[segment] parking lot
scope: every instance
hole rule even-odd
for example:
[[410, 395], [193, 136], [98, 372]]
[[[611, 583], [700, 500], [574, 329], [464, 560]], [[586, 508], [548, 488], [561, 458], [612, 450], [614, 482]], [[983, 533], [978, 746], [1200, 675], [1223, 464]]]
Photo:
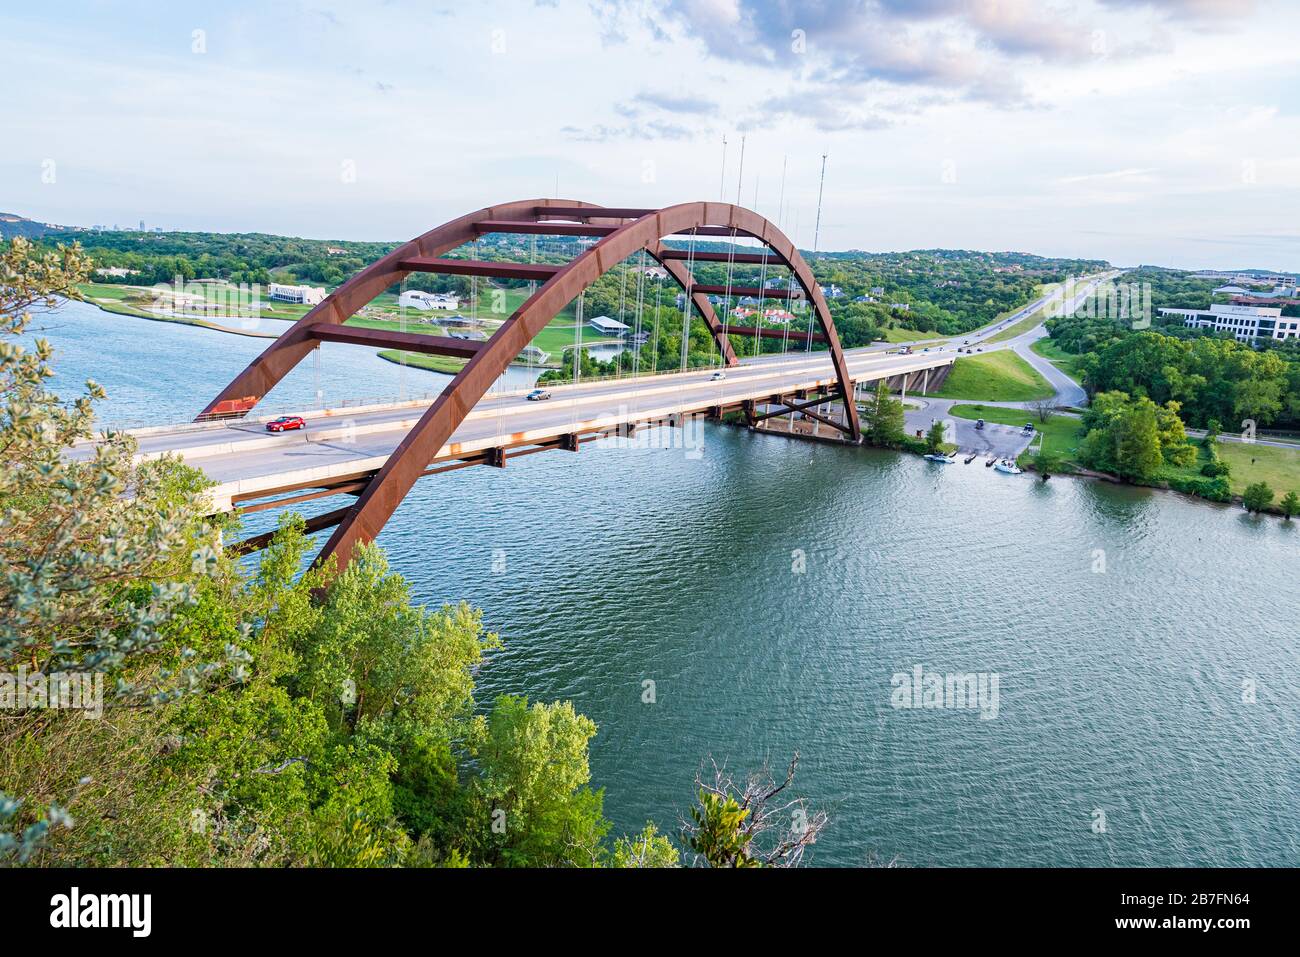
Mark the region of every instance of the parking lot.
[[[948, 427], [948, 441], [957, 445], [959, 450], [966, 453], [976, 452], [1001, 458], [1016, 458], [1034, 440], [1034, 435], [1024, 435], [1020, 428], [988, 422], [983, 429], [976, 429], [974, 420], [951, 416], [947, 413], [954, 403], [950, 400], [909, 400], [905, 413], [905, 420], [909, 434], [915, 435], [919, 429], [923, 435], [935, 420], [944, 421]], [[924, 401], [924, 408], [911, 408], [912, 401]], [[1025, 422], [1031, 421], [1033, 414], [1026, 409]]]

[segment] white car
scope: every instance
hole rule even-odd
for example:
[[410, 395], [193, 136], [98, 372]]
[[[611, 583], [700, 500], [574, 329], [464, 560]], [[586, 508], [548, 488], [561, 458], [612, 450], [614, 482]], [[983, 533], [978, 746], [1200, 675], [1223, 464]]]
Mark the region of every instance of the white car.
[[716, 371], [710, 376], [710, 381], [721, 381], [726, 379], [726, 374], [721, 371]]

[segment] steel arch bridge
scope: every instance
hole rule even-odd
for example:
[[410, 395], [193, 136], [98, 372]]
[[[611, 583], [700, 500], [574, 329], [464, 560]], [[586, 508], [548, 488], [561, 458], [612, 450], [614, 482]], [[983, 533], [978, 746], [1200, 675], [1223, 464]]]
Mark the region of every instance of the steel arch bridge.
[[[469, 359], [374, 475], [350, 490], [358, 499], [308, 528], [336, 527], [316, 561], [337, 555], [340, 567], [349, 561], [356, 546], [375, 537], [450, 436], [509, 365], [560, 310], [618, 264], [643, 250], [677, 282], [715, 339], [725, 365], [739, 363], [727, 334], [780, 337], [826, 344], [837, 380], [833, 394], [798, 408], [840, 430], [850, 442], [860, 440], [860, 428], [846, 359], [825, 299], [809, 267], [792, 242], [774, 224], [754, 211], [727, 203], [691, 202], [659, 209], [613, 208], [569, 200], [533, 199], [480, 209], [437, 227], [408, 242], [352, 277], [278, 338], [206, 406], [198, 420], [244, 415], [322, 342], [342, 342]], [[475, 342], [446, 337], [344, 326], [349, 317], [413, 272], [537, 281], [536, 289], [487, 341]], [[493, 232], [599, 238], [597, 242], [565, 264], [528, 264], [441, 257], [455, 249]], [[712, 295], [805, 299], [811, 303], [821, 333], [732, 326], [720, 322], [709, 301]], [[788, 267], [796, 284], [783, 289], [696, 284], [690, 268], [697, 262]], [[754, 253], [684, 250], [664, 246], [664, 239], [689, 240], [699, 237], [747, 237], [760, 241], [765, 250]], [[832, 399], [843, 404], [842, 422], [824, 418], [809, 409]]]

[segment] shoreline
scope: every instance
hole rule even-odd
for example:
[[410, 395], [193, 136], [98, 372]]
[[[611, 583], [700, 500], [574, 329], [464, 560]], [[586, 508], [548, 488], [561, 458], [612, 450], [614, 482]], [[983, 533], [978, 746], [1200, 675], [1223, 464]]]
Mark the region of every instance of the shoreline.
[[[233, 335], [265, 339], [277, 339], [283, 332], [269, 332], [252, 329], [241, 329], [224, 325], [205, 319], [172, 314], [156, 314], [128, 307], [112, 308], [110, 304], [98, 298], [87, 295], [77, 301], [93, 306], [107, 313], [158, 322], [190, 326]], [[561, 368], [558, 364], [530, 364], [526, 362], [512, 361], [509, 367], [520, 368], [556, 369]], [[448, 371], [434, 369], [406, 362], [407, 367], [448, 375], [454, 375], [460, 370]], [[384, 355], [380, 352], [380, 357], [396, 364], [403, 364]], [[292, 323], [298, 320], [270, 320]], [[602, 341], [598, 345], [610, 344]]]
[[[1229, 501], [1217, 501], [1174, 488], [1167, 484], [1146, 484], [1130, 482], [1116, 475], [1081, 467], [1069, 471], [1055, 472], [1044, 478], [1027, 462], [1019, 463], [1022, 469], [1022, 476], [1038, 482], [1045, 482], [1055, 478], [1067, 478], [1105, 482], [1109, 484], [1172, 494], [1203, 504], [1239, 511], [1248, 517], [1274, 517], [1283, 522], [1290, 522], [1274, 502], [1258, 514], [1244, 511], [1242, 496], [1233, 494]], [[778, 432], [774, 430], [754, 429], [742, 420], [728, 417], [721, 420], [722, 424], [761, 434], [842, 446], [848, 448], [864, 448], [910, 455], [917, 458], [925, 458], [923, 452], [907, 448], [893, 448], [870, 445], [864, 442], [855, 446], [829, 436], [816, 436], [808, 434]]]
[[93, 306], [106, 313], [159, 322], [184, 325], [235, 335], [257, 338], [275, 339], [279, 337], [280, 333], [265, 332], [251, 329], [246, 330], [222, 325], [205, 319], [194, 318], [173, 314], [158, 314], [126, 307], [112, 309], [109, 304], [98, 298], [87, 295], [77, 301]]

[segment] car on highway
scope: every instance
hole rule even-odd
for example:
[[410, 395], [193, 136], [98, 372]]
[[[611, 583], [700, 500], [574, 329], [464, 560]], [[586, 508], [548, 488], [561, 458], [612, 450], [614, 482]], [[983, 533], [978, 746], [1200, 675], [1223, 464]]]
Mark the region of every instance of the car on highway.
[[280, 432], [300, 429], [304, 429], [306, 424], [304, 419], [300, 416], [282, 416], [266, 422], [266, 430], [270, 432]]
[[541, 389], [534, 389], [528, 393], [525, 397], [527, 401], [542, 401], [552, 399], [552, 394], [548, 391]]
[[985, 421], [981, 418], [975, 422], [974, 428], [977, 430], [983, 430], [985, 427]]
[[720, 371], [716, 371], [710, 376], [710, 381], [718, 381], [725, 380], [726, 376], [724, 372]]
[[1031, 421], [1025, 424], [1021, 432], [1026, 435], [1032, 435], [1036, 429]]

